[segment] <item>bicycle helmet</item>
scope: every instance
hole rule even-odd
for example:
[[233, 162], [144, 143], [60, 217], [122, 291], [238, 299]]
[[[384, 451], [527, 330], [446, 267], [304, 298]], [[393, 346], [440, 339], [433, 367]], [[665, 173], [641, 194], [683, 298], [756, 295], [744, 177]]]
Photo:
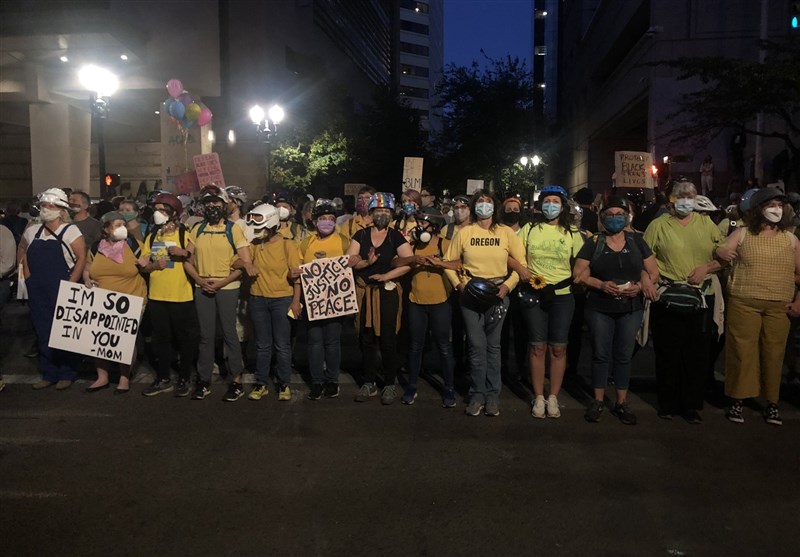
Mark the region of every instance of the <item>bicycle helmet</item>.
[[395, 202], [394, 197], [391, 193], [381, 192], [377, 192], [371, 197], [369, 202], [368, 209], [370, 211], [377, 208], [387, 208], [393, 211], [395, 210]]
[[499, 304], [501, 300], [498, 296], [499, 290], [499, 286], [490, 281], [479, 278], [472, 278], [463, 289], [463, 301], [467, 306], [482, 312], [486, 311], [495, 305]]
[[331, 200], [319, 198], [316, 202], [315, 206], [312, 210], [312, 219], [315, 220], [319, 218], [320, 216], [328, 214], [336, 216], [337, 211]]
[[744, 212], [750, 209], [750, 201], [753, 195], [759, 190], [755, 187], [744, 192], [741, 198], [739, 203], [739, 207], [740, 211]]
[[754, 209], [775, 199], [785, 200], [786, 198], [784, 194], [778, 188], [772, 187], [765, 187], [756, 191], [749, 199], [749, 205], [750, 209]]
[[247, 203], [248, 199], [247, 194], [241, 187], [233, 185], [225, 187], [225, 192], [231, 201], [234, 201], [238, 203], [240, 207], [244, 207]]
[[221, 201], [226, 204], [230, 201], [224, 189], [214, 184], [210, 184], [203, 187], [200, 192], [199, 200], [202, 204], [210, 201]]
[[719, 210], [709, 198], [700, 194], [695, 197], [695, 205], [694, 207], [695, 211], [707, 213], [711, 213], [715, 212]]
[[179, 199], [174, 195], [170, 193], [159, 193], [153, 200], [153, 205], [158, 204], [162, 204], [171, 207], [173, 211], [173, 216], [179, 216], [183, 209], [183, 205]]
[[565, 189], [560, 186], [554, 185], [549, 186], [545, 186], [541, 191], [539, 197], [541, 200], [545, 197], [554, 195], [562, 198], [563, 203], [567, 203], [568, 199], [568, 195]]

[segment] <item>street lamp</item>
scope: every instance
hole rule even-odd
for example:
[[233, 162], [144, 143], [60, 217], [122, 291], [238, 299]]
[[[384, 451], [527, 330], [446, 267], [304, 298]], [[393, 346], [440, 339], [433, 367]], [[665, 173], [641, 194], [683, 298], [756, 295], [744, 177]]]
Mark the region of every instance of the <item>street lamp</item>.
[[530, 157], [524, 155], [519, 159], [520, 165], [525, 169], [529, 169], [532, 165], [533, 169], [533, 182], [534, 190], [538, 189], [537, 188], [538, 168], [542, 161], [538, 155], [535, 154]]
[[256, 130], [258, 135], [267, 146], [266, 161], [266, 192], [269, 193], [271, 184], [271, 152], [272, 148], [271, 141], [272, 137], [277, 135], [278, 129], [278, 124], [283, 121], [285, 114], [283, 109], [276, 104], [271, 107], [265, 115], [264, 109], [257, 105], [255, 105], [250, 109], [249, 114], [251, 120], [256, 126]]
[[106, 173], [104, 139], [104, 123], [108, 115], [110, 97], [118, 90], [119, 82], [117, 76], [105, 69], [94, 65], [86, 65], [79, 70], [78, 77], [82, 86], [91, 92], [90, 105], [92, 120], [96, 126], [98, 149], [98, 161], [101, 196], [105, 199], [110, 198], [111, 188], [102, 183]]

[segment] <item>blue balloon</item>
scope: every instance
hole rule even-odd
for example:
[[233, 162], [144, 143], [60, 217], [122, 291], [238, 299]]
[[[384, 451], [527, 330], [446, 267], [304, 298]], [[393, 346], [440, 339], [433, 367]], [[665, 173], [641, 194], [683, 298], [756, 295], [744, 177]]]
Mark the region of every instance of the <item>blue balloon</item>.
[[184, 117], [185, 112], [185, 108], [183, 104], [175, 100], [169, 107], [169, 111], [170, 115], [180, 120]]
[[184, 117], [185, 118], [181, 118], [181, 122], [182, 126], [188, 129], [189, 128], [193, 127], [196, 123], [196, 121], [190, 120]]

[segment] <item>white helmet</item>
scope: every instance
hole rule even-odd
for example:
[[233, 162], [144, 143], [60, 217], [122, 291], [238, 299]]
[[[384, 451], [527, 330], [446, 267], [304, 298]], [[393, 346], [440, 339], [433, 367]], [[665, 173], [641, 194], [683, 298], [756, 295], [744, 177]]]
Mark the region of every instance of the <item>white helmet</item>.
[[698, 212], [715, 212], [719, 210], [708, 197], [701, 195], [696, 195], [694, 203], [694, 210]]
[[68, 198], [65, 192], [59, 188], [49, 188], [38, 195], [38, 203], [51, 203], [57, 206], [67, 209], [69, 208]]
[[248, 212], [245, 218], [246, 223], [251, 226], [256, 230], [262, 230], [266, 228], [277, 228], [280, 224], [279, 213], [277, 208], [271, 204], [263, 203], [253, 208], [250, 212]]

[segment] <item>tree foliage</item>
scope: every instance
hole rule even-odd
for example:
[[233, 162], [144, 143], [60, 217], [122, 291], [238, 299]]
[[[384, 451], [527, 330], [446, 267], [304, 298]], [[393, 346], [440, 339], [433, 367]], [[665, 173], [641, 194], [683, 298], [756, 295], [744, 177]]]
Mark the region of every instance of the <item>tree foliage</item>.
[[[677, 111], [667, 117], [680, 119], [671, 134], [673, 142], [706, 143], [727, 128], [744, 133], [782, 140], [796, 162], [800, 161], [800, 44], [795, 41], [785, 43], [767, 42], [763, 44], [767, 54], [764, 64], [721, 57], [683, 57], [673, 60], [655, 62], [653, 65], [667, 66], [678, 71], [678, 80], [700, 79], [701, 89], [684, 95]], [[763, 131], [756, 130], [755, 119], [760, 110], [764, 113], [766, 125]]]
[[535, 92], [530, 72], [519, 58], [509, 56], [498, 60], [489, 59], [490, 64], [482, 70], [475, 61], [470, 67], [450, 65], [446, 67], [441, 83], [437, 91], [443, 118], [442, 132], [434, 139], [433, 147], [439, 159], [438, 164], [442, 182], [457, 190], [462, 190], [467, 178], [494, 180], [496, 189], [529, 189], [533, 183], [519, 167], [518, 161], [521, 155], [531, 153], [540, 143], [540, 116], [535, 108]]

